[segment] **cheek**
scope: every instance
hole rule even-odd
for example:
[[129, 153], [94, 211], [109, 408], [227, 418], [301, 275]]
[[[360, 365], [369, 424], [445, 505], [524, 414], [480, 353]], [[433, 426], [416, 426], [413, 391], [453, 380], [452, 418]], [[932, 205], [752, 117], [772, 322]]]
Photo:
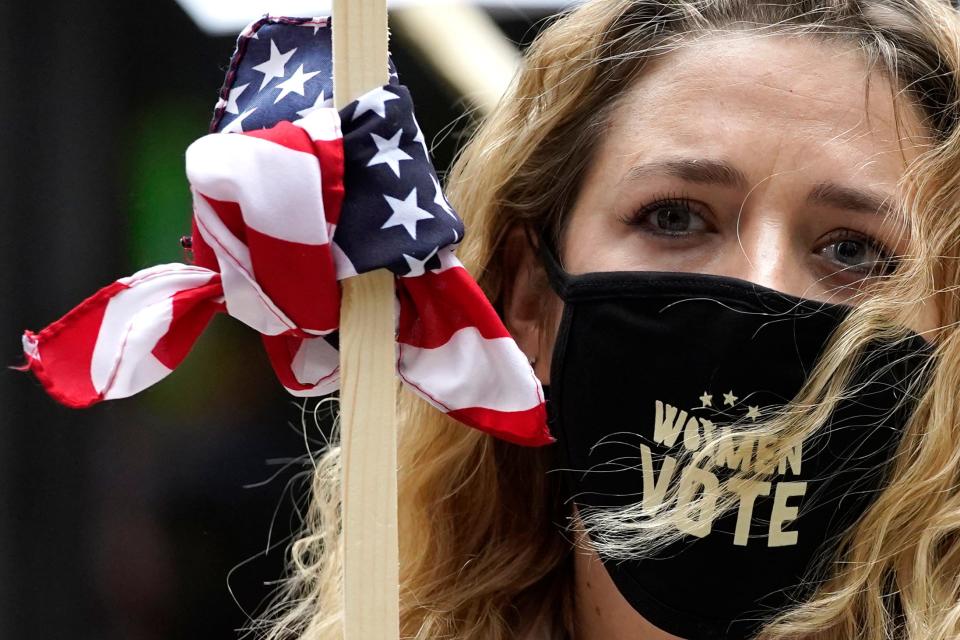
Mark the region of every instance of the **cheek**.
[[602, 261], [608, 252], [611, 233], [606, 227], [602, 209], [594, 204], [589, 192], [584, 193], [570, 213], [564, 229], [562, 241], [562, 251], [561, 260], [568, 273], [581, 273], [598, 270], [598, 261]]
[[930, 341], [936, 341], [943, 325], [942, 318], [942, 303], [941, 296], [937, 295], [926, 299], [921, 306], [917, 316], [916, 322], [912, 323], [910, 328]]
[[642, 239], [637, 230], [623, 224], [618, 218], [617, 213], [606, 206], [591, 206], [574, 210], [567, 224], [564, 235], [562, 260], [567, 271], [572, 274], [621, 270], [664, 270], [664, 257], [638, 241]]

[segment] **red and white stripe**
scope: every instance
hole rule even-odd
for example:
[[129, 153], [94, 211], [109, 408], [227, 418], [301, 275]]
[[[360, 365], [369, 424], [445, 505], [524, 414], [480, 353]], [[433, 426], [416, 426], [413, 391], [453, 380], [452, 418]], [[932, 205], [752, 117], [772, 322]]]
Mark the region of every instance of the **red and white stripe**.
[[456, 420], [517, 444], [541, 445], [552, 441], [547, 430], [543, 391], [526, 358], [477, 284], [456, 257], [451, 246], [439, 249], [441, 268], [416, 277], [396, 278], [399, 313], [397, 332], [398, 350], [398, 373], [406, 384], [427, 401]]
[[105, 287], [76, 307], [65, 316], [36, 334], [27, 330], [23, 336], [23, 347], [28, 360], [26, 368], [31, 369], [51, 395], [65, 405], [77, 408], [86, 407], [101, 400], [127, 397], [147, 388], [169, 374], [182, 360], [213, 314], [223, 309], [222, 287], [217, 273], [204, 268], [179, 264], [166, 264], [145, 269]]
[[[259, 332], [274, 370], [287, 391], [298, 396], [324, 395], [338, 388], [339, 354], [323, 337], [339, 327], [340, 279], [357, 274], [333, 240], [343, 200], [343, 140], [337, 110], [319, 108], [297, 123], [282, 122], [269, 129], [239, 134], [210, 134], [194, 142], [185, 153], [194, 204], [193, 265], [167, 264], [148, 268], [108, 285], [39, 333], [24, 332], [23, 343], [27, 364], [51, 395], [68, 406], [80, 407], [137, 393], [167, 376], [184, 358], [215, 312], [226, 312]], [[412, 277], [397, 278], [397, 369], [404, 382], [435, 407], [466, 424], [518, 444], [539, 445], [550, 443], [542, 388], [528, 362], [473, 279], [456, 258], [452, 247], [440, 248], [441, 268]]]

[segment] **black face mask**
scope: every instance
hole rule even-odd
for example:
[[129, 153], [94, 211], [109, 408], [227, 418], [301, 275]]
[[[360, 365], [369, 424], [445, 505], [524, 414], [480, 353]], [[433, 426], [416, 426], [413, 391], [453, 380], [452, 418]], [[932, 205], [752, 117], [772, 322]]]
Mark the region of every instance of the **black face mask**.
[[841, 401], [825, 425], [782, 459], [769, 459], [769, 442], [745, 439], [712, 455], [711, 464], [699, 469], [678, 463], [677, 452], [699, 450], [705, 430], [721, 429], [737, 418], [756, 419], [789, 402], [800, 389], [831, 334], [852, 308], [795, 297], [739, 279], [702, 274], [654, 272], [609, 272], [571, 275], [564, 272], [549, 249], [541, 251], [553, 287], [565, 303], [552, 361], [548, 405], [565, 495], [580, 507], [613, 508], [657, 498], [668, 482], [686, 484], [688, 497], [716, 482], [721, 488], [737, 467], [773, 470], [741, 497], [737, 507], [714, 519], [702, 510], [683, 527], [684, 537], [651, 556], [626, 560], [600, 557], [617, 587], [633, 608], [657, 627], [690, 640], [751, 637], [767, 617], [808, 596], [822, 575], [810, 570], [836, 548], [838, 537], [865, 512], [883, 486], [885, 466], [894, 456], [919, 387], [911, 388], [914, 398], [897, 407], [933, 348], [916, 333], [904, 341], [870, 345], [853, 381], [872, 381], [855, 400]]

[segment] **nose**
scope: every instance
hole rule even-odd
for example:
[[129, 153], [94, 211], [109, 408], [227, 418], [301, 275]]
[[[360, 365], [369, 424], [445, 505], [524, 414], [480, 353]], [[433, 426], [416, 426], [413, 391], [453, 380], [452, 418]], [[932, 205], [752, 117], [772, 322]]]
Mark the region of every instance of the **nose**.
[[756, 220], [748, 224], [741, 224], [732, 240], [732, 246], [726, 247], [724, 257], [720, 262], [723, 275], [742, 279], [795, 296], [815, 298], [822, 296], [815, 280], [803, 263], [803, 253], [799, 247], [794, 230], [771, 215]]

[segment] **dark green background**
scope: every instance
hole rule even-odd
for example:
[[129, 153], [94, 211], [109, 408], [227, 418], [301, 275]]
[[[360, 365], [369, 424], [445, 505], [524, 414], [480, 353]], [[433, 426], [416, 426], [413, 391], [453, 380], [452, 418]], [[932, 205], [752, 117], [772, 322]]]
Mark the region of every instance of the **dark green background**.
[[[137, 396], [77, 411], [55, 404], [29, 374], [0, 368], [0, 638], [131, 640], [183, 638], [234, 638], [283, 572], [283, 550], [305, 498], [306, 446], [318, 449], [324, 440], [311, 419], [305, 436], [300, 406], [274, 379], [256, 334], [225, 315], [216, 317], [185, 362], [167, 379]], [[20, 336], [25, 328], [37, 331], [106, 284], [146, 266], [183, 259], [179, 237], [190, 232], [190, 204], [182, 157], [188, 144], [205, 133], [236, 38], [203, 35], [172, 0], [152, 2], [55, 2], [45, 4], [0, 2], [0, 359], [8, 366], [22, 363]], [[396, 35], [391, 48], [403, 81], [411, 88], [428, 144], [435, 145], [437, 169], [446, 170], [466, 128], [462, 104]], [[524, 47], [540, 25], [524, 15], [497, 18], [513, 41]]]

